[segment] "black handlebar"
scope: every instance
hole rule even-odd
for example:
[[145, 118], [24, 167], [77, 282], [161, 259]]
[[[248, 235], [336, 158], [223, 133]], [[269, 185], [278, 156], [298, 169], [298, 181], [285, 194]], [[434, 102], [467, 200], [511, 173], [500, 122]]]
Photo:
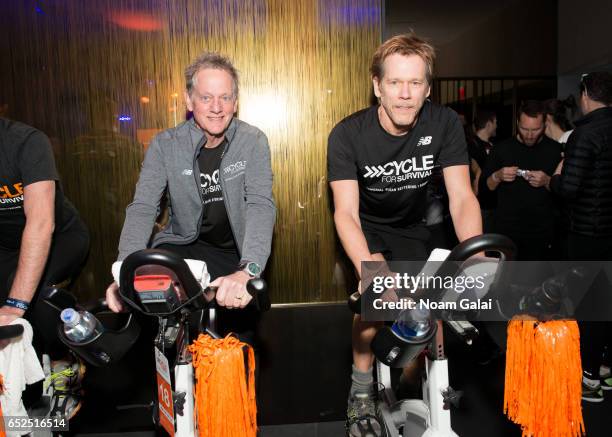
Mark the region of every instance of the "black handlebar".
[[[209, 287], [203, 290], [193, 275], [185, 260], [171, 252], [159, 249], [145, 249], [133, 253], [124, 259], [121, 267], [120, 274], [119, 295], [131, 307], [147, 315], [160, 316], [168, 316], [177, 312], [183, 308], [188, 307], [195, 310], [208, 307], [214, 300], [215, 287]], [[153, 265], [165, 267], [175, 274], [178, 281], [175, 285], [179, 285], [185, 293], [187, 300], [179, 305], [170, 312], [160, 312], [152, 313], [146, 310], [136, 297], [136, 292], [134, 288], [134, 280], [138, 267]], [[271, 306], [266, 283], [262, 278], [252, 278], [247, 283], [247, 292], [253, 297], [252, 303], [260, 311], [268, 311]]]
[[135, 301], [136, 293], [133, 286], [136, 270], [140, 267], [147, 265], [156, 265], [165, 267], [174, 272], [179, 279], [182, 287], [189, 299], [197, 297], [201, 292], [201, 287], [191, 272], [186, 262], [180, 257], [169, 251], [158, 249], [144, 249], [131, 254], [123, 260], [120, 271], [120, 275], [119, 292], [123, 300], [135, 308], [141, 310], [143, 309]]
[[[513, 260], [516, 253], [516, 245], [506, 236], [499, 234], [482, 234], [463, 241], [454, 248], [436, 272], [436, 276], [455, 276], [459, 270], [462, 262], [475, 255], [481, 252], [490, 251], [500, 252], [502, 261], [509, 261]], [[361, 314], [361, 295], [358, 291], [349, 296], [348, 303], [350, 309], [357, 314]]]
[[446, 261], [464, 261], [480, 252], [491, 251], [495, 251], [501, 253], [505, 261], [513, 261], [517, 249], [515, 244], [507, 237], [503, 235], [490, 233], [491, 234], [484, 234], [470, 238], [457, 245], [449, 254]]
[[23, 334], [24, 330], [23, 325], [19, 324], [14, 324], [12, 325], [8, 325], [0, 326], [0, 340], [4, 340], [14, 338], [19, 336]]
[[247, 291], [253, 298], [254, 303], [258, 310], [263, 312], [268, 311], [271, 307], [271, 303], [267, 289], [267, 284], [263, 279], [259, 278], [253, 278], [247, 282]]
[[482, 234], [465, 240], [453, 248], [436, 273], [436, 276], [442, 277], [449, 276], [454, 277], [460, 269], [463, 262], [475, 255], [481, 252], [492, 251], [498, 252], [501, 256], [500, 263], [506, 261], [510, 261], [514, 260], [517, 249], [515, 244], [506, 236], [499, 234]]
[[[271, 306], [270, 300], [267, 291], [267, 285], [264, 279], [258, 278], [252, 278], [247, 282], [246, 287], [248, 294], [253, 298], [248, 305], [255, 305], [258, 311], [264, 312], [269, 310]], [[215, 286], [210, 286], [201, 292], [206, 295], [211, 305], [214, 301], [214, 297], [219, 288]]]

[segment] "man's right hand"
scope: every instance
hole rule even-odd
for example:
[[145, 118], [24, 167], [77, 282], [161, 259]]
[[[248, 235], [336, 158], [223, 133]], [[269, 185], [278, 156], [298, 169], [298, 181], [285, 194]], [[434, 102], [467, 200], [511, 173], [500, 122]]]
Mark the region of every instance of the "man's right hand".
[[107, 304], [110, 310], [116, 313], [124, 311], [124, 306], [120, 297], [118, 284], [116, 282], [112, 282], [106, 290], [106, 298]]
[[504, 167], [500, 169], [495, 172], [496, 176], [496, 178], [494, 178], [504, 182], [511, 182], [515, 180], [517, 173], [518, 167], [516, 166], [513, 166], [509, 167]]

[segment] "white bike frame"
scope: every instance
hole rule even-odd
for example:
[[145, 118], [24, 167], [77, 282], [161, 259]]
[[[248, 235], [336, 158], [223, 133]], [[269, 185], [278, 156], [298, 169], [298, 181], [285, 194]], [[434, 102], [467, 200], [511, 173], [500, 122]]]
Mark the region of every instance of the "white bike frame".
[[[390, 368], [376, 359], [376, 369], [378, 381], [384, 388], [379, 401], [379, 411], [388, 437], [452, 437], [459, 437], [452, 429], [451, 424], [450, 408], [445, 407], [444, 395], [452, 391], [449, 385], [448, 370], [448, 362], [444, 352], [443, 328], [442, 321], [437, 321], [437, 331], [432, 343], [432, 348], [426, 356], [426, 374], [423, 380], [423, 399], [415, 399], [397, 400], [392, 388]], [[427, 261], [444, 261], [451, 251], [436, 249], [431, 254]], [[403, 426], [403, 435], [397, 430]]]

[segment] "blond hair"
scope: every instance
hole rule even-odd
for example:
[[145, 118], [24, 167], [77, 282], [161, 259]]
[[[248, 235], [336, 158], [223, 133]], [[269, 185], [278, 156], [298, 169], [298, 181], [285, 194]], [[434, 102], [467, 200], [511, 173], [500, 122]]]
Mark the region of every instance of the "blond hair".
[[379, 80], [384, 76], [383, 64], [387, 57], [394, 54], [400, 54], [405, 56], [416, 55], [420, 57], [426, 64], [427, 68], [426, 77], [429, 84], [431, 84], [435, 57], [435, 50], [433, 46], [424, 40], [418, 37], [414, 32], [398, 35], [390, 38], [379, 46], [373, 56], [372, 63], [370, 69], [371, 76]]

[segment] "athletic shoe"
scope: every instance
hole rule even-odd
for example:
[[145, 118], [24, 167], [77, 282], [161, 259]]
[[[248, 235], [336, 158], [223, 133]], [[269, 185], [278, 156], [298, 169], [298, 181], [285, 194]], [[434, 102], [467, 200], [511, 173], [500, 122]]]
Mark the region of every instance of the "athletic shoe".
[[45, 391], [50, 397], [50, 406], [49, 417], [63, 417], [69, 420], [75, 416], [81, 408], [82, 400], [82, 390], [81, 383], [86, 369], [84, 364], [78, 358], [75, 362], [59, 361], [53, 364], [50, 375], [44, 383]]
[[609, 367], [604, 367], [603, 365], [600, 369], [600, 374], [601, 388], [604, 390], [612, 390], [612, 372], [611, 372]]
[[604, 400], [602, 387], [599, 383], [596, 387], [592, 387], [584, 383], [584, 380], [582, 383], [582, 400], [588, 402], [598, 403]]
[[601, 381], [601, 389], [607, 391], [612, 390], [612, 377], [610, 377], [603, 379], [602, 377]]
[[383, 437], [383, 433], [381, 425], [377, 417], [376, 404], [376, 397], [365, 393], [356, 393], [349, 400], [347, 411], [347, 420], [346, 424], [347, 432], [350, 437]]

